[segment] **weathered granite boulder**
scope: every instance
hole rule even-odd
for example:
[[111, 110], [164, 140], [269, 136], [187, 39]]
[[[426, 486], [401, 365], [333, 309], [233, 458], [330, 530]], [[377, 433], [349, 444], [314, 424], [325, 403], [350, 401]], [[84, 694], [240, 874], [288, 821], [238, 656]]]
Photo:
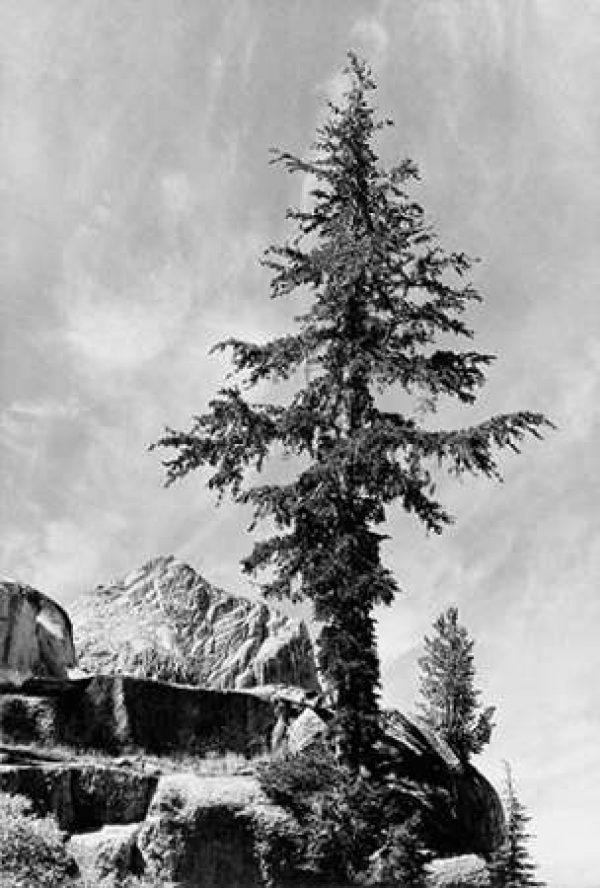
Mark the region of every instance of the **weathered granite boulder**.
[[468, 854], [455, 857], [437, 859], [432, 861], [428, 868], [429, 869], [427, 881], [429, 888], [489, 888], [491, 883], [489, 872], [484, 859], [476, 855]]
[[114, 674], [119, 673], [217, 689], [243, 689], [265, 684], [291, 685], [311, 689], [319, 688], [311, 640], [304, 622], [290, 619], [262, 601], [232, 596], [212, 586], [190, 567], [170, 557], [156, 558], [122, 580], [106, 587], [102, 586], [74, 602], [71, 608], [79, 666], [90, 673]]
[[140, 829], [140, 823], [106, 825], [97, 830], [74, 834], [69, 843], [69, 851], [76, 860], [87, 885], [95, 885], [105, 879], [110, 880], [109, 884], [119, 883], [131, 875], [141, 875], [144, 870], [143, 858], [137, 846], [137, 835]]
[[287, 751], [292, 754], [298, 754], [304, 750], [308, 749], [322, 738], [327, 729], [327, 722], [311, 708], [305, 708], [298, 717], [294, 719], [290, 722], [287, 734]]
[[387, 715], [386, 735], [382, 751], [387, 754], [392, 770], [405, 789], [407, 798], [412, 798], [429, 835], [429, 846], [441, 855], [474, 854], [487, 855], [498, 849], [505, 837], [505, 822], [502, 803], [495, 789], [477, 769], [470, 764], [461, 762], [449, 746], [419, 719], [411, 719], [396, 711]]
[[265, 800], [254, 778], [240, 776], [210, 778], [179, 774], [161, 779], [147, 816], [137, 835], [137, 845], [143, 857], [145, 873], [168, 882], [173, 881], [182, 888], [260, 888], [264, 885], [256, 853], [256, 827], [254, 806]]
[[0, 684], [19, 684], [31, 676], [65, 677], [68, 670], [75, 662], [71, 623], [65, 611], [50, 598], [31, 587], [14, 582], [0, 582]]

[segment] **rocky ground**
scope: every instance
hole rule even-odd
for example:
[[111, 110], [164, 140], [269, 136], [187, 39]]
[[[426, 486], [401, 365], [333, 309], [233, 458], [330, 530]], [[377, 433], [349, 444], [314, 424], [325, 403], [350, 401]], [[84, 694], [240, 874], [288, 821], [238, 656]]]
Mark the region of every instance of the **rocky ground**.
[[[21, 797], [30, 801], [30, 822], [20, 809], [0, 822], [22, 838], [28, 821], [48, 837], [57, 827], [64, 831], [68, 852], [89, 888], [106, 887], [142, 873], [159, 885], [177, 884], [181, 888], [252, 888], [263, 884], [255, 850], [261, 822], [288, 816], [264, 797], [253, 772], [257, 761], [308, 746], [324, 729], [330, 714], [322, 703], [310, 637], [305, 625], [288, 619], [262, 602], [235, 598], [211, 587], [188, 566], [164, 557], [153, 561], [123, 580], [95, 590], [73, 606], [73, 620], [47, 596], [17, 583], [0, 583], [0, 800]], [[431, 888], [486, 885], [487, 873], [483, 860], [503, 839], [503, 811], [496, 792], [475, 768], [461, 763], [449, 748], [423, 725], [397, 712], [388, 722], [386, 748], [397, 777], [434, 824], [439, 860], [431, 871]], [[39, 875], [26, 888], [42, 888]]]
[[82, 877], [92, 886], [109, 877], [113, 880], [141, 873], [183, 886], [220, 886], [230, 888], [249, 888], [261, 885], [254, 847], [254, 825], [263, 810], [269, 808], [247, 761], [225, 758], [182, 762], [169, 759], [148, 759], [144, 756], [108, 758], [101, 756], [71, 756], [63, 749], [60, 756], [54, 752], [6, 746], [0, 748], [0, 792], [24, 796], [32, 802], [32, 814], [42, 817], [51, 813], [66, 836], [68, 852], [77, 862]]

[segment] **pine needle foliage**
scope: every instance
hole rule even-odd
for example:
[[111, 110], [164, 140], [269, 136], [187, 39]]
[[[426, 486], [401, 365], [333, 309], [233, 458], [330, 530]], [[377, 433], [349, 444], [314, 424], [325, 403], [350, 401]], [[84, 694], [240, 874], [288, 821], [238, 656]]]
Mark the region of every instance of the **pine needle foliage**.
[[479, 753], [490, 740], [493, 727], [492, 719], [495, 709], [491, 707], [482, 708], [480, 704], [480, 692], [475, 688], [474, 643], [465, 626], [459, 624], [458, 609], [451, 606], [437, 618], [433, 626], [435, 634], [424, 639], [425, 654], [419, 659], [421, 701], [418, 706], [421, 716], [449, 745], [463, 761], [467, 761], [471, 755]]
[[495, 854], [489, 866], [493, 888], [545, 888], [545, 883], [536, 878], [537, 865], [532, 861], [527, 844], [532, 835], [526, 830], [531, 818], [517, 796], [510, 766], [505, 762], [504, 802], [507, 825], [505, 842]]
[[[459, 475], [465, 473], [500, 478], [496, 452], [504, 447], [517, 451], [525, 436], [539, 437], [547, 421], [539, 413], [521, 412], [497, 416], [476, 425], [455, 430], [429, 429], [415, 417], [381, 407], [379, 395], [392, 387], [430, 405], [443, 395], [467, 405], [474, 403], [493, 356], [449, 347], [448, 341], [473, 338], [464, 313], [480, 296], [467, 278], [471, 263], [466, 255], [443, 250], [421, 207], [408, 193], [419, 172], [410, 159], [385, 170], [380, 163], [374, 143], [388, 121], [377, 120], [371, 98], [375, 84], [367, 64], [349, 53], [347, 90], [340, 104], [329, 102], [329, 117], [319, 129], [308, 159], [276, 151], [273, 162], [313, 183], [309, 206], [286, 211], [295, 232], [286, 242], [268, 247], [262, 263], [272, 272], [271, 297], [303, 300], [295, 332], [259, 344], [231, 338], [215, 346], [232, 354], [234, 383], [222, 389], [187, 432], [168, 428], [155, 446], [175, 452], [165, 463], [167, 485], [202, 467], [209, 469], [208, 488], [253, 508], [252, 529], [265, 518], [273, 534], [258, 541], [242, 565], [249, 575], [266, 569], [265, 594], [277, 597], [304, 597], [313, 601], [315, 618], [324, 624], [320, 645], [320, 668], [332, 692], [341, 743], [347, 760], [356, 764], [369, 754], [376, 731], [379, 676], [373, 606], [390, 603], [399, 588], [380, 558], [380, 544], [385, 537], [375, 529], [386, 521], [387, 508], [397, 502], [429, 530], [439, 534], [453, 518], [436, 498], [432, 470], [439, 466]], [[288, 484], [253, 483], [271, 454], [298, 456], [298, 475]], [[288, 402], [259, 403], [246, 394], [256, 386], [285, 382], [298, 389]], [[305, 367], [311, 367], [311, 378], [299, 382]]]

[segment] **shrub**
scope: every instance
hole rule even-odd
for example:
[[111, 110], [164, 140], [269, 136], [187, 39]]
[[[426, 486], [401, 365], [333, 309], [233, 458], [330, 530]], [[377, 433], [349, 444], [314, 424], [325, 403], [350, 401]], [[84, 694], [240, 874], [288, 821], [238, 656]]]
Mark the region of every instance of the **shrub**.
[[260, 764], [257, 769], [257, 775], [262, 789], [269, 798], [276, 803], [297, 813], [302, 813], [309, 807], [315, 794], [341, 786], [347, 781], [347, 773], [337, 762], [331, 750], [325, 742], [321, 742], [304, 751]]
[[293, 874], [302, 871], [304, 846], [303, 838], [298, 829], [298, 824], [292, 817], [280, 816], [265, 816], [264, 812], [255, 820], [255, 850], [265, 888], [277, 888], [293, 879]]
[[418, 817], [412, 817], [400, 825], [395, 825], [388, 828], [383, 845], [370, 860], [369, 866], [365, 872], [359, 875], [358, 884], [367, 888], [419, 888], [424, 888], [427, 884], [427, 865], [433, 857], [424, 847], [421, 836], [421, 825]]
[[43, 733], [41, 722], [43, 713], [41, 711], [42, 707], [30, 698], [25, 698], [9, 695], [4, 695], [0, 701], [0, 720], [6, 741], [18, 744], [30, 744], [39, 740]]
[[0, 793], [0, 846], [2, 850], [0, 861], [0, 883], [7, 888], [65, 888], [80, 885], [77, 864], [65, 848], [65, 838], [52, 816], [40, 817], [32, 815], [30, 801], [21, 796]]
[[429, 858], [422, 844], [420, 825], [400, 788], [394, 784], [353, 773], [338, 764], [331, 750], [324, 743], [317, 748], [264, 765], [258, 769], [259, 782], [265, 794], [295, 817], [295, 830], [282, 820], [259, 832], [259, 856], [273, 886], [286, 873], [302, 871], [314, 881], [326, 885], [353, 884], [372, 887], [399, 884], [414, 888], [424, 884], [426, 862]]

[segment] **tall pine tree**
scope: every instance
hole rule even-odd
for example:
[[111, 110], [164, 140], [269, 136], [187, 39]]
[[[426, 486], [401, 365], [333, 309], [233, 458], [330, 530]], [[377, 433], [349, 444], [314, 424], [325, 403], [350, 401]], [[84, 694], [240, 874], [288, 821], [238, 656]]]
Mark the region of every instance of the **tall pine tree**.
[[[465, 278], [471, 264], [465, 254], [443, 251], [419, 204], [407, 193], [411, 181], [419, 178], [415, 165], [408, 159], [386, 171], [380, 164], [374, 147], [378, 133], [388, 122], [377, 121], [369, 98], [375, 86], [368, 66], [350, 53], [348, 69], [349, 87], [340, 104], [329, 103], [329, 119], [320, 127], [309, 159], [278, 152], [273, 161], [313, 182], [310, 207], [286, 212], [295, 229], [290, 239], [267, 250], [263, 262], [272, 272], [271, 297], [299, 299], [305, 307], [297, 317], [296, 332], [258, 344], [231, 338], [215, 347], [230, 350], [238, 382], [223, 389], [186, 432], [168, 429], [155, 445], [175, 452], [165, 463], [168, 484], [203, 466], [209, 469], [208, 487], [254, 509], [252, 527], [265, 518], [272, 535], [258, 541], [242, 566], [250, 574], [267, 568], [264, 592], [273, 596], [303, 596], [313, 601], [315, 618], [323, 623], [319, 659], [337, 711], [336, 723], [342, 754], [355, 767], [368, 757], [377, 730], [379, 673], [373, 605], [392, 602], [397, 583], [379, 557], [383, 535], [375, 529], [386, 521], [387, 507], [396, 501], [430, 530], [439, 534], [452, 518], [435, 496], [431, 467], [442, 465], [452, 472], [499, 477], [495, 451], [507, 447], [516, 450], [526, 435], [538, 436], [546, 421], [540, 413], [522, 412], [497, 416], [479, 424], [455, 430], [430, 429], [416, 416], [382, 407], [378, 395], [392, 386], [415, 397], [420, 405], [446, 395], [468, 405], [474, 402], [493, 356], [449, 347], [451, 338], [471, 340], [472, 332], [463, 317], [467, 308], [481, 297]], [[290, 483], [253, 483], [274, 449], [299, 457], [297, 476]], [[295, 382], [296, 392], [287, 402], [256, 403], [246, 393], [263, 382]], [[313, 369], [312, 379], [303, 379], [300, 370], [307, 365]]]
[[466, 761], [473, 754], [479, 753], [491, 736], [494, 707], [482, 708], [479, 701], [480, 693], [475, 687], [474, 644], [466, 628], [458, 622], [458, 608], [450, 607], [438, 617], [434, 624], [435, 635], [424, 638], [425, 653], [419, 660], [421, 701], [418, 707], [423, 718], [433, 729], [441, 735], [462, 760]]
[[506, 839], [489, 864], [493, 888], [544, 888], [545, 883], [536, 878], [536, 864], [532, 861], [527, 846], [528, 840], [533, 837], [527, 830], [527, 825], [532, 820], [516, 794], [510, 766], [505, 762], [505, 776], [504, 803], [507, 826], [506, 831]]

